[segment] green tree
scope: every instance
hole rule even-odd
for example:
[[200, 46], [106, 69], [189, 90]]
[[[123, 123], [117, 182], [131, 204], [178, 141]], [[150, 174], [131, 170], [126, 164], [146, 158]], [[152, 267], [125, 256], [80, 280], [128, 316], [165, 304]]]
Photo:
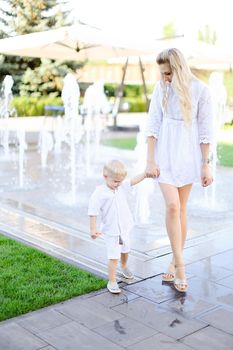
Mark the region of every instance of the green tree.
[[[3, 38], [20, 34], [25, 34], [59, 27], [62, 25], [68, 24], [68, 16], [69, 12], [67, 7], [68, 1], [66, 0], [62, 1], [50, 0], [2, 0], [0, 3], [0, 38]], [[5, 75], [9, 74], [13, 76], [14, 81], [13, 92], [18, 95], [20, 87], [22, 87], [21, 81], [24, 80], [23, 77], [26, 73], [27, 69], [32, 72], [42, 64], [40, 58], [30, 58], [15, 56], [0, 55], [0, 82], [4, 79]]]
[[56, 28], [66, 23], [67, 11], [63, 12], [62, 9], [64, 8], [68, 1], [46, 0], [2, 0], [0, 4], [0, 22], [3, 26], [3, 32], [6, 36], [10, 36], [18, 34], [25, 34], [38, 31], [47, 30], [51, 28]]
[[41, 65], [33, 70], [30, 68], [28, 68], [23, 76], [22, 81], [19, 87], [21, 96], [33, 96], [37, 97], [50, 95], [48, 96], [55, 97], [60, 95], [63, 85], [63, 77], [69, 72], [77, 70], [82, 64], [73, 62], [75, 63], [70, 62], [68, 63], [64, 61], [56, 60], [42, 59]]
[[172, 21], [170, 22], [165, 25], [164, 26], [162, 30], [162, 34], [164, 38], [171, 38], [177, 35], [175, 25], [176, 24]]
[[216, 35], [216, 31], [211, 29], [209, 26], [210, 25], [205, 25], [205, 26], [199, 29], [198, 34], [198, 40], [201, 41], [212, 44], [215, 44], [216, 42], [217, 37]]

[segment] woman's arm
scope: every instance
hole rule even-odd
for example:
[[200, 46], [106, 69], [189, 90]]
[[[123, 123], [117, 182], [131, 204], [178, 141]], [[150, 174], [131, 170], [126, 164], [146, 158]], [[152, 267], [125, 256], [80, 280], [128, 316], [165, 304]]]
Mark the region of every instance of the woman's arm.
[[212, 177], [209, 165], [209, 152], [210, 144], [206, 144], [202, 143], [200, 145], [202, 156], [202, 161], [201, 178], [202, 186], [205, 187], [210, 185], [213, 181], [213, 177]]
[[198, 102], [198, 111], [197, 118], [199, 135], [199, 139], [202, 156], [201, 182], [203, 187], [210, 185], [213, 181], [209, 165], [209, 157], [210, 145], [213, 140], [213, 116], [212, 103], [210, 93], [208, 88], [204, 87]]
[[154, 90], [151, 101], [150, 105], [149, 112], [147, 127], [147, 154], [146, 177], [155, 177], [159, 176], [159, 169], [156, 164], [155, 157], [155, 149], [160, 129], [163, 115], [161, 105], [161, 95], [160, 97], [161, 91], [160, 82], [158, 82]]
[[146, 173], [146, 177], [158, 177], [160, 173], [159, 167], [157, 166], [155, 158], [155, 149], [157, 141], [157, 137], [156, 139], [154, 136], [150, 136], [146, 139], [148, 140], [147, 145], [147, 158]]
[[157, 140], [158, 139], [153, 136], [149, 136], [147, 139], [147, 164], [150, 163], [155, 162], [155, 149], [157, 141]]
[[200, 145], [202, 156], [202, 164], [209, 164], [209, 153], [210, 145], [209, 143], [205, 144], [201, 143]]

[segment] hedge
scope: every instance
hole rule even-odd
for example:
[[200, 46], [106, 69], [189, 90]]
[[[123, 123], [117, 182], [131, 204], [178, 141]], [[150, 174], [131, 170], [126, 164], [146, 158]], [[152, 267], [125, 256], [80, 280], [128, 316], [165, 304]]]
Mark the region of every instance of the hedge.
[[[54, 98], [48, 97], [28, 97], [25, 96], [21, 97], [14, 97], [12, 102], [12, 106], [16, 109], [18, 116], [43, 116], [45, 112], [44, 111], [45, 106], [47, 105], [62, 106], [63, 104], [61, 97], [52, 97]], [[144, 99], [139, 97], [126, 97], [122, 98], [122, 102], [129, 102], [129, 109], [127, 112], [146, 112], [146, 104]], [[47, 115], [52, 115], [52, 112], [47, 112]], [[112, 98], [110, 102], [113, 102]]]
[[[47, 97], [46, 98], [40, 97], [30, 97], [25, 96], [21, 97], [14, 97], [12, 102], [12, 106], [16, 109], [18, 116], [43, 116], [44, 114], [44, 109], [46, 105], [49, 105], [62, 106], [63, 104], [61, 97], [53, 97], [55, 98]], [[52, 114], [52, 112], [48, 112], [47, 115]]]

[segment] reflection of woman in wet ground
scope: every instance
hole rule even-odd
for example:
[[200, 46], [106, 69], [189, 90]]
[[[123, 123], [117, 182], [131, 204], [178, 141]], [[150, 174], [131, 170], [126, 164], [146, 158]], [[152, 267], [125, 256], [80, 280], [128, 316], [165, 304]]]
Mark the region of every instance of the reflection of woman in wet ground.
[[158, 55], [157, 60], [162, 78], [157, 84], [154, 90], [149, 110], [148, 131], [148, 149], [146, 173], [148, 177], [153, 177], [157, 179], [165, 201], [166, 209], [166, 226], [172, 249], [173, 257], [167, 271], [162, 277], [163, 281], [174, 282], [174, 287], [181, 292], [185, 292], [188, 286], [185, 274], [185, 267], [183, 257], [183, 250], [187, 233], [186, 206], [193, 182], [200, 182], [205, 187], [213, 182], [209, 166], [209, 148], [212, 137], [212, 122], [213, 118], [209, 91], [206, 85], [193, 76], [181, 52], [176, 49], [170, 49], [162, 52]]

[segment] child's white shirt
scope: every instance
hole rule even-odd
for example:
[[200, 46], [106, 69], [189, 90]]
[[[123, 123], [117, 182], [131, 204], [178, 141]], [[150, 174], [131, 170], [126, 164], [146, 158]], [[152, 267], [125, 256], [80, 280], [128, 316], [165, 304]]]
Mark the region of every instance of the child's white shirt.
[[116, 190], [112, 190], [105, 184], [97, 186], [90, 199], [88, 209], [88, 216], [100, 216], [101, 221], [101, 225], [100, 229], [101, 233], [111, 236], [117, 236], [122, 235], [122, 239], [132, 228], [134, 224], [132, 214], [129, 207], [127, 199], [127, 193], [131, 189], [130, 180], [125, 180]]

